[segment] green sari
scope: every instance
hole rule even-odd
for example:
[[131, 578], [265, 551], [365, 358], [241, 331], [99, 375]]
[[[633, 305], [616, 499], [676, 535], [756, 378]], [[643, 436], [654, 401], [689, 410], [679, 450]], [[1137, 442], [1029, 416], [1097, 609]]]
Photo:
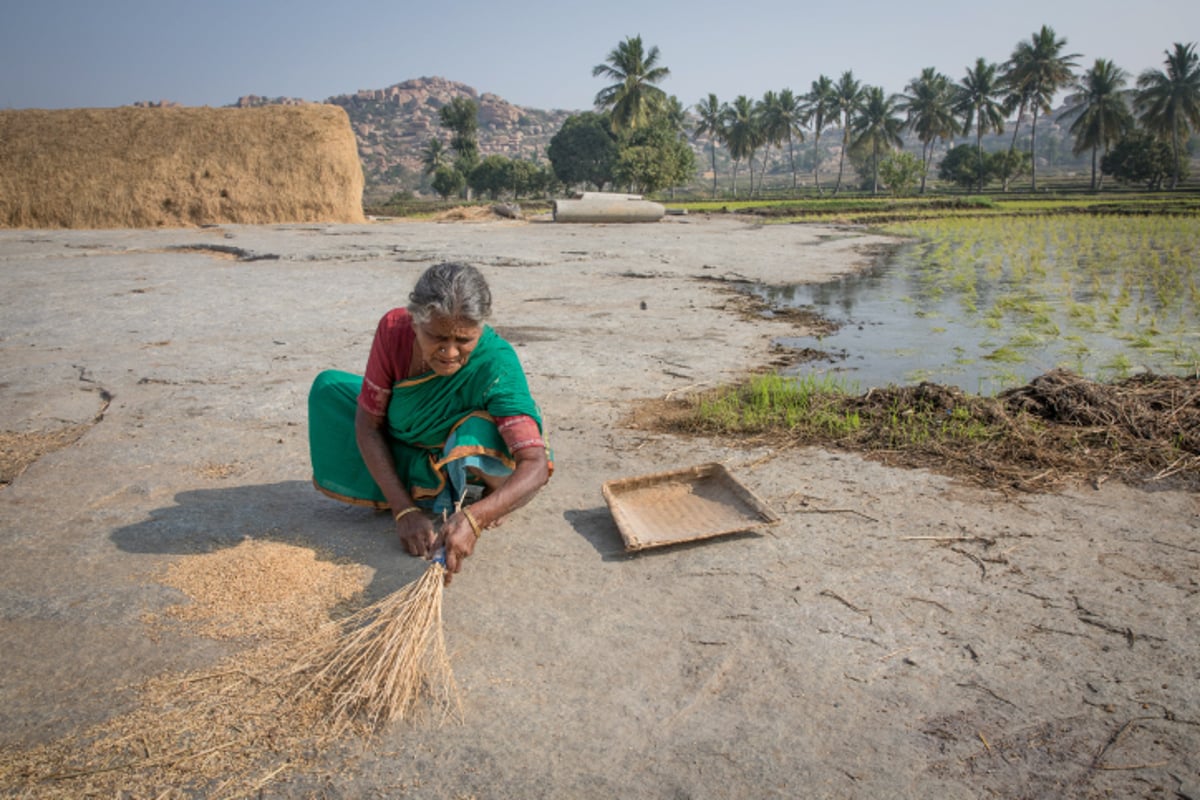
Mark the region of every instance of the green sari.
[[[394, 383], [388, 408], [386, 434], [400, 479], [416, 503], [436, 511], [445, 506], [450, 489], [458, 499], [466, 487], [450, 485], [461, 482], [465, 465], [477, 466], [492, 474], [508, 474], [516, 464], [496, 426], [494, 417], [530, 415], [542, 430], [540, 411], [530, 394], [523, 369], [513, 348], [487, 325], [466, 364], [449, 377], [429, 372]], [[363, 376], [329, 369], [317, 375], [309, 394], [309, 438], [314, 484], [321, 492], [344, 502], [384, 509], [388, 504], [360, 456], [356, 438], [355, 417]]]

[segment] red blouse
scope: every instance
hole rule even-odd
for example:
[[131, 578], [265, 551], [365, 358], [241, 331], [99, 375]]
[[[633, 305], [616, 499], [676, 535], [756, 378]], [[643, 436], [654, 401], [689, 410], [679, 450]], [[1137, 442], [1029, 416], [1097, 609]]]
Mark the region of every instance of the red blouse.
[[[385, 417], [395, 383], [408, 377], [411, 366], [415, 332], [411, 317], [405, 308], [396, 308], [386, 313], [378, 324], [357, 404], [366, 412], [378, 417]], [[519, 450], [529, 447], [546, 447], [536, 420], [527, 415], [495, 417], [496, 425], [510, 452], [515, 454]]]

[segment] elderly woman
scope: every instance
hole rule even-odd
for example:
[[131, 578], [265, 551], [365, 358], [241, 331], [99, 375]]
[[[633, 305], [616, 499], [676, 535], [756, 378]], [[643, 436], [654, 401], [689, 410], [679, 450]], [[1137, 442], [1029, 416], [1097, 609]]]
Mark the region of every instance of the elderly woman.
[[[399, 539], [408, 553], [427, 558], [439, 543], [445, 546], [447, 577], [458, 572], [484, 529], [499, 522], [509, 512], [527, 502], [547, 481], [553, 469], [538, 408], [531, 396], [521, 364], [511, 345], [484, 323], [491, 313], [491, 293], [479, 270], [464, 264], [444, 263], [428, 268], [413, 287], [407, 307], [388, 311], [377, 326], [364, 377], [333, 370], [318, 375], [309, 396], [310, 447], [316, 488], [330, 496], [349, 503], [391, 509]], [[440, 534], [435, 533], [433, 519], [444, 519]], [[464, 502], [477, 493], [480, 499], [468, 506]]]

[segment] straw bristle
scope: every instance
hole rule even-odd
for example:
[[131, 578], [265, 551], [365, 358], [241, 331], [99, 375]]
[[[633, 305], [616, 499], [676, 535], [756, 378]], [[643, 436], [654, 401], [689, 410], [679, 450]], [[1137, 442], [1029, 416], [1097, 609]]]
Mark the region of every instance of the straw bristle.
[[316, 692], [328, 700], [334, 722], [340, 727], [360, 720], [373, 730], [410, 715], [423, 696], [445, 716], [457, 716], [460, 710], [457, 687], [446, 650], [442, 628], [442, 600], [445, 569], [440, 563], [433, 563], [418, 580], [334, 624], [336, 635], [319, 640], [295, 670], [312, 674], [301, 692]]

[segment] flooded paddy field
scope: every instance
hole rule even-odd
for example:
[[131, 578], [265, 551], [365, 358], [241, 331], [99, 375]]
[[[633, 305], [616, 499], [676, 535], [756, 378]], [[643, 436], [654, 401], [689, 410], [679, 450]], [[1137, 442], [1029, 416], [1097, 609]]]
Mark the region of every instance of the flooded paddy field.
[[820, 284], [757, 286], [748, 289], [774, 308], [807, 308], [838, 324], [837, 330], [820, 336], [779, 338], [780, 346], [827, 354], [791, 370], [798, 374], [838, 375], [851, 389], [928, 381], [957, 386], [970, 393], [995, 394], [1060, 366], [1096, 380], [1117, 380], [1139, 372], [1191, 374], [1200, 366], [1200, 223], [1193, 217], [1151, 216], [1136, 217], [1060, 216], [928, 220], [889, 226], [886, 230], [907, 240], [872, 270]]

